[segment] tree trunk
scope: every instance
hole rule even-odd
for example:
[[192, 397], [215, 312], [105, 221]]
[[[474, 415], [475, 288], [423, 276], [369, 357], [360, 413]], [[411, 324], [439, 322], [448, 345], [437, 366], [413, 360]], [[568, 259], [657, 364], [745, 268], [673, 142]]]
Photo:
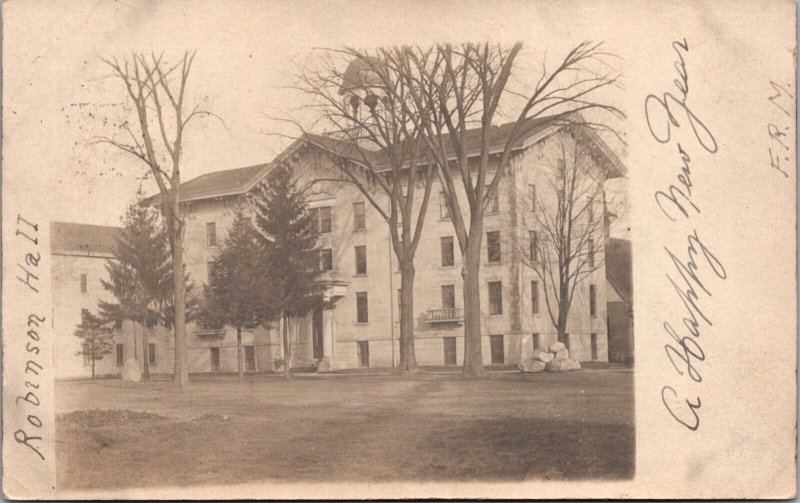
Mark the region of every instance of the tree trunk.
[[288, 317], [284, 312], [281, 316], [282, 324], [281, 328], [284, 348], [284, 374], [285, 378], [290, 378], [290, 352], [289, 348], [288, 325]]
[[95, 378], [95, 361], [96, 363], [95, 356], [94, 347], [93, 345], [91, 354], [92, 360], [91, 379], [92, 380], [96, 379]]
[[482, 376], [486, 374], [483, 364], [481, 337], [480, 269], [480, 256], [482, 236], [482, 221], [478, 223], [472, 221], [467, 247], [463, 255], [462, 275], [465, 316], [464, 323], [464, 359], [463, 370], [464, 374], [474, 376]]
[[414, 334], [414, 307], [413, 302], [414, 294], [414, 290], [415, 269], [412, 262], [406, 265], [404, 260], [401, 264], [401, 299], [400, 322], [400, 357], [399, 368], [401, 372], [408, 373], [414, 373], [418, 372], [417, 364], [415, 355]]
[[147, 324], [146, 321], [143, 325], [142, 338], [142, 353], [143, 357], [142, 370], [142, 377], [144, 381], [148, 381], [150, 379], [149, 364], [149, 344]]
[[244, 361], [242, 341], [241, 327], [237, 327], [237, 350], [238, 372], [238, 382], [240, 383], [244, 382]]
[[[183, 230], [180, 222], [174, 222], [172, 231], [174, 232], [173, 262], [175, 293], [175, 317], [174, 322], [175, 352], [174, 375], [174, 384], [180, 389], [184, 389], [188, 384], [189, 380], [188, 375], [186, 345], [185, 300], [185, 278], [183, 264]], [[176, 195], [173, 205], [174, 214], [179, 215], [178, 203]]]

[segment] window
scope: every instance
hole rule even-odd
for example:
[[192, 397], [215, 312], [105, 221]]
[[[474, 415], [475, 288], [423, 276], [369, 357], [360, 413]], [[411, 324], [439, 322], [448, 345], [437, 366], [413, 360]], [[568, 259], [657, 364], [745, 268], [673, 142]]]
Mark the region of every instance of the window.
[[402, 312], [402, 305], [403, 307], [402, 298], [402, 288], [398, 288], [397, 290], [398, 306], [398, 313]]
[[220, 371], [220, 351], [219, 347], [210, 347], [210, 355], [211, 367], [212, 371]]
[[540, 349], [541, 347], [541, 341], [540, 334], [538, 333], [533, 333], [532, 340], [533, 345], [533, 349]]
[[332, 271], [333, 267], [332, 249], [320, 249], [320, 271]]
[[452, 236], [441, 237], [441, 265], [445, 267], [454, 266], [454, 240]]
[[208, 262], [207, 265], [208, 285], [212, 286], [216, 283], [217, 264], [216, 262]]
[[88, 283], [87, 278], [87, 274], [81, 274], [80, 277], [80, 290], [82, 293], [86, 293], [88, 289], [87, 284]]
[[156, 364], [156, 345], [153, 343], [149, 343], [148, 352], [148, 360], [149, 364]]
[[595, 265], [594, 254], [594, 243], [593, 239], [589, 239], [588, 242], [588, 261], [589, 267], [594, 267]]
[[83, 365], [88, 367], [91, 363], [92, 359], [92, 355], [85, 349], [84, 350], [88, 352], [82, 353], [83, 357]]
[[529, 196], [531, 207], [531, 211], [534, 212], [536, 211], [536, 206], [537, 202], [536, 197], [536, 185], [530, 183], [529, 188]]
[[365, 202], [358, 202], [353, 204], [354, 212], [354, 230], [362, 230], [366, 228]]
[[116, 362], [117, 366], [122, 366], [124, 363], [124, 344], [120, 343], [116, 343]]
[[446, 199], [444, 192], [440, 192], [440, 196], [439, 200], [440, 204], [440, 219], [449, 219], [449, 212]]
[[215, 222], [206, 223], [206, 230], [207, 246], [212, 247], [217, 246], [217, 240], [216, 227]]
[[489, 296], [489, 301], [490, 315], [500, 315], [503, 313], [502, 292], [502, 283], [499, 281], [488, 282]]
[[455, 289], [454, 285], [446, 285], [441, 287], [442, 305], [443, 309], [455, 309]]
[[357, 323], [368, 323], [368, 296], [367, 292], [356, 292], [357, 310]]
[[504, 344], [503, 335], [490, 335], [491, 363], [492, 364], [504, 364]]
[[594, 361], [598, 359], [598, 348], [597, 346], [598, 342], [597, 337], [597, 333], [591, 333], [591, 359]]
[[[490, 200], [488, 208], [488, 213], [495, 213], [499, 212], [499, 187], [498, 190]], [[488, 194], [490, 187], [488, 184], [486, 187], [486, 193]]]
[[355, 246], [355, 264], [356, 274], [362, 275], [367, 274], [367, 259], [366, 246]]
[[531, 263], [537, 262], [538, 258], [538, 231], [529, 231], [529, 255]]
[[123, 324], [123, 320], [122, 319], [118, 319], [116, 320], [115, 321], [115, 329], [120, 330], [118, 329], [122, 329]]
[[332, 224], [332, 214], [330, 205], [325, 207], [315, 208], [310, 210], [315, 231], [320, 234], [329, 233], [331, 232]]
[[456, 344], [456, 337], [443, 337], [444, 361], [444, 365], [457, 365]]
[[489, 263], [497, 263], [501, 261], [500, 231], [492, 231], [487, 233], [487, 257]]
[[359, 362], [359, 366], [365, 368], [369, 367], [369, 341], [357, 341], [358, 353]]
[[593, 200], [592, 202], [591, 198], [587, 204], [587, 215], [588, 221], [590, 228], [594, 222], [594, 217]]
[[255, 351], [254, 346], [250, 345], [248, 346], [244, 346], [244, 350], [245, 368], [246, 371], [255, 371]]
[[532, 310], [532, 314], [540, 314], [539, 297], [539, 281], [531, 281], [531, 294]]
[[596, 293], [596, 285], [590, 285], [589, 290], [589, 298], [590, 316], [597, 316]]

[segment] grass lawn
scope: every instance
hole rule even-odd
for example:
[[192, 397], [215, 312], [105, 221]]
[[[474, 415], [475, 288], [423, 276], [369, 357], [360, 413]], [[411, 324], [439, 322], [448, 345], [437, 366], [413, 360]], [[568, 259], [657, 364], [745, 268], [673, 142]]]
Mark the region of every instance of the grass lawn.
[[530, 479], [630, 478], [634, 472], [634, 441], [633, 372], [621, 370], [588, 370], [562, 374], [496, 373], [485, 379], [467, 379], [458, 374], [426, 374], [406, 378], [393, 375], [307, 376], [285, 380], [278, 376], [254, 375], [241, 385], [231, 376], [194, 377], [190, 390], [176, 393], [165, 379], [137, 385], [116, 380], [57, 382], [57, 477], [59, 489], [143, 487], [265, 481], [517, 480]]

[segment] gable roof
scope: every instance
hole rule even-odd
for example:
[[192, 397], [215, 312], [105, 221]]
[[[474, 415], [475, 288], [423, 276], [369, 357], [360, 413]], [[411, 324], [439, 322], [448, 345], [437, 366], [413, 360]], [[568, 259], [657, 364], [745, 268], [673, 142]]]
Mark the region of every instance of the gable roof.
[[606, 243], [605, 250], [605, 258], [606, 278], [626, 302], [633, 302], [632, 272], [631, 253], [631, 241], [617, 238], [609, 238]]
[[[380, 170], [392, 168], [390, 162], [384, 152], [359, 149], [352, 142], [327, 135], [305, 133], [282, 152], [271, 162], [242, 168], [212, 172], [190, 180], [181, 184], [181, 202], [247, 193], [277, 165], [306, 147], [312, 146], [326, 150], [354, 162], [363, 164], [366, 156], [368, 162]], [[529, 120], [523, 132], [512, 145], [512, 150], [523, 149], [528, 141], [559, 125], [553, 124], [552, 117], [544, 117]], [[501, 151], [512, 132], [515, 123], [511, 122], [497, 126], [490, 127], [487, 132], [489, 151], [493, 153]], [[618, 158], [596, 133], [590, 130], [588, 137], [608, 159], [612, 168], [609, 173], [609, 178], [618, 177], [624, 175], [624, 167]], [[479, 154], [481, 146], [481, 129], [476, 127], [465, 131], [463, 137], [468, 158]], [[444, 140], [446, 150], [451, 159], [456, 156], [455, 150], [448, 136]], [[149, 197], [150, 202], [159, 199], [159, 194]]]
[[63, 252], [99, 253], [112, 254], [116, 252], [117, 245], [116, 241], [122, 230], [120, 227], [105, 226], [65, 222], [51, 221], [50, 226], [50, 244], [52, 253]]

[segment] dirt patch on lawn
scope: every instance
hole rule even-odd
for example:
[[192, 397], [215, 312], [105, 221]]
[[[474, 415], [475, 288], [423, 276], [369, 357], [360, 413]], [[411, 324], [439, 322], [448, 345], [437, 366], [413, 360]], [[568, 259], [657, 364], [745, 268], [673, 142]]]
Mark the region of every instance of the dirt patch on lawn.
[[146, 412], [141, 412], [126, 410], [104, 410], [96, 409], [94, 410], [81, 410], [59, 415], [58, 420], [64, 422], [66, 426], [71, 423], [77, 426], [82, 426], [88, 428], [99, 428], [115, 426], [120, 426], [128, 424], [138, 424], [155, 421], [162, 421], [166, 419], [165, 417]]

